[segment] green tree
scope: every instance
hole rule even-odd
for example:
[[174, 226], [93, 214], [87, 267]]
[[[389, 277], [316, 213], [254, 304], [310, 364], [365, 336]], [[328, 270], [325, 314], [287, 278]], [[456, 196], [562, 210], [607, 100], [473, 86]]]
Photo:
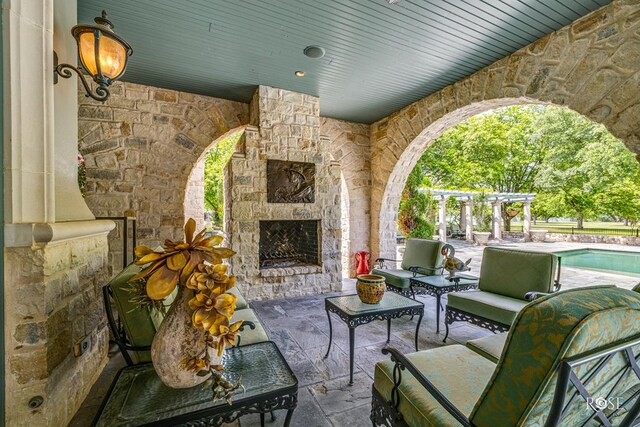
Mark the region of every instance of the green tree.
[[212, 148], [206, 155], [205, 160], [204, 185], [204, 197], [205, 211], [211, 215], [212, 221], [216, 226], [222, 226], [223, 222], [224, 206], [223, 182], [224, 176], [224, 168], [228, 162], [234, 151], [237, 142], [242, 134], [242, 132], [238, 132], [227, 137], [221, 140], [216, 144]]
[[[422, 158], [427, 176], [434, 186], [448, 189], [475, 190], [483, 188], [495, 192], [532, 192], [536, 189], [535, 181], [538, 168], [544, 159], [552, 142], [543, 138], [536, 138], [536, 118], [545, 109], [542, 105], [506, 107], [473, 117], [445, 132], [424, 154]], [[502, 214], [506, 229], [510, 230], [510, 221], [518, 212], [511, 203], [503, 203]]]
[[410, 238], [432, 238], [434, 231], [434, 225], [426, 219], [432, 214], [432, 197], [430, 192], [420, 190], [423, 184], [424, 172], [422, 164], [420, 160], [411, 173], [410, 173], [402, 193], [398, 216], [398, 227], [402, 234]]

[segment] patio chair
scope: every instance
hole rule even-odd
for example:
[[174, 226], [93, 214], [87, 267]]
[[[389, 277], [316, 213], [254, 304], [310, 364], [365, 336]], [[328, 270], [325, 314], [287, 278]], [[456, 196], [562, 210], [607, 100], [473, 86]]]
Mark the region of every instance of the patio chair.
[[484, 249], [478, 286], [478, 290], [450, 293], [448, 296], [445, 317], [446, 332], [444, 339], [445, 343], [449, 333], [449, 325], [456, 321], [466, 321], [494, 332], [502, 332], [507, 331], [516, 315], [528, 302], [527, 293], [548, 293], [558, 291], [561, 286], [559, 281], [560, 273], [560, 264], [557, 256], [548, 253], [489, 247]]
[[457, 425], [482, 427], [505, 426], [550, 426], [635, 425], [640, 411], [640, 368], [637, 362], [640, 350], [640, 294], [615, 287], [590, 287], [569, 290], [545, 296], [534, 301], [519, 312], [506, 339], [505, 347], [496, 363], [461, 345], [453, 345], [404, 355], [392, 348], [383, 349], [383, 353], [391, 355], [391, 360], [378, 362], [375, 368], [371, 417], [373, 425], [402, 426], [446, 426]]
[[[388, 290], [402, 294], [408, 297], [415, 298], [415, 294], [410, 285], [410, 279], [418, 274], [429, 275], [439, 275], [443, 273], [442, 262], [443, 261], [441, 250], [444, 244], [439, 241], [415, 238], [411, 238], [406, 240], [405, 252], [401, 261], [384, 258], [379, 258], [374, 262], [379, 266], [371, 271], [371, 274], [379, 275], [385, 278]], [[399, 270], [396, 266], [399, 261], [401, 264]], [[388, 268], [392, 262], [394, 268]]]
[[457, 223], [451, 223], [447, 229], [448, 231], [448, 237], [454, 238], [458, 238], [465, 237], [465, 232], [461, 230]]
[[[103, 289], [104, 302], [108, 321], [114, 340], [128, 365], [151, 362], [150, 350], [153, 339], [163, 319], [162, 313], [140, 307], [131, 302], [133, 295], [130, 291], [131, 287], [130, 279], [140, 271], [142, 267], [132, 263], [110, 281]], [[241, 329], [242, 332], [239, 343], [247, 344], [256, 342], [267, 341], [268, 337], [254, 311], [249, 308], [246, 301], [236, 286], [229, 291], [237, 296], [236, 309], [232, 321], [242, 320], [246, 322]], [[165, 305], [170, 305], [177, 293], [177, 288], [165, 301]], [[118, 316], [113, 311], [114, 306]]]

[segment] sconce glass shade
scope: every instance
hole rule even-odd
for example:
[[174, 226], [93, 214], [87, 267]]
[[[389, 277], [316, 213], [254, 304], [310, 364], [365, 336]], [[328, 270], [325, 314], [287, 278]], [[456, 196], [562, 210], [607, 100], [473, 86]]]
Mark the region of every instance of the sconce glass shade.
[[77, 41], [79, 58], [83, 68], [88, 72], [96, 83], [109, 85], [123, 74], [126, 68], [128, 58], [132, 53], [132, 48], [127, 42], [112, 31], [113, 25], [106, 17], [106, 12], [102, 11], [102, 17], [95, 17], [96, 25], [78, 25], [72, 28], [72, 34]]

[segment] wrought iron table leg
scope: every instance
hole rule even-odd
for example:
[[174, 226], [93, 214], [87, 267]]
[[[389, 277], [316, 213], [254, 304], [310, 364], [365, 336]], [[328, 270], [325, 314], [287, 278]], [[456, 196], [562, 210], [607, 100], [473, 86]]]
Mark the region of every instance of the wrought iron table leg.
[[387, 321], [387, 341], [385, 342], [389, 343], [390, 341], [390, 336], [391, 322], [391, 318], [388, 318]]
[[265, 414], [261, 412], [260, 415], [260, 423], [261, 427], [265, 427]]
[[441, 296], [440, 294], [436, 294], [436, 300], [437, 304], [436, 311], [436, 333], [439, 334], [440, 318], [441, 300]]
[[445, 335], [443, 339], [443, 343], [446, 343], [446, 340], [449, 334], [449, 325], [446, 313], [445, 311], [445, 325], [446, 331]]
[[415, 350], [418, 351], [418, 338], [420, 325], [423, 318], [423, 312], [422, 312], [419, 317], [416, 328], [415, 339]]
[[286, 417], [284, 423], [284, 427], [289, 427], [293, 413], [293, 412], [295, 408], [292, 408], [287, 411]]
[[332, 342], [332, 323], [330, 313], [327, 309], [326, 311], [327, 315], [329, 324], [329, 343], [328, 347], [327, 352], [324, 357], [325, 359], [328, 357], [330, 350]]
[[355, 332], [355, 328], [350, 326], [349, 331], [349, 342], [350, 352], [349, 356], [350, 362], [350, 378], [349, 385], [353, 385], [353, 379], [354, 357], [354, 352]]

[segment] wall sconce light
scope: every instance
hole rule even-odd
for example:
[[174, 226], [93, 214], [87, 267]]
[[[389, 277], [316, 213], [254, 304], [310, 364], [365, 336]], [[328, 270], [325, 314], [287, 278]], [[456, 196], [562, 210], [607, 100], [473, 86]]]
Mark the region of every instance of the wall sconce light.
[[54, 51], [54, 84], [57, 83], [58, 76], [65, 78], [70, 78], [73, 71], [77, 73], [86, 91], [86, 95], [98, 101], [105, 101], [110, 95], [108, 87], [123, 75], [126, 68], [128, 57], [132, 55], [133, 50], [125, 40], [113, 32], [114, 25], [107, 19], [107, 13], [103, 9], [102, 16], [94, 19], [96, 25], [77, 25], [72, 28], [71, 32], [77, 43], [79, 56], [82, 67], [98, 85], [94, 94], [82, 73], [80, 69], [69, 64], [58, 64], [57, 55]]

